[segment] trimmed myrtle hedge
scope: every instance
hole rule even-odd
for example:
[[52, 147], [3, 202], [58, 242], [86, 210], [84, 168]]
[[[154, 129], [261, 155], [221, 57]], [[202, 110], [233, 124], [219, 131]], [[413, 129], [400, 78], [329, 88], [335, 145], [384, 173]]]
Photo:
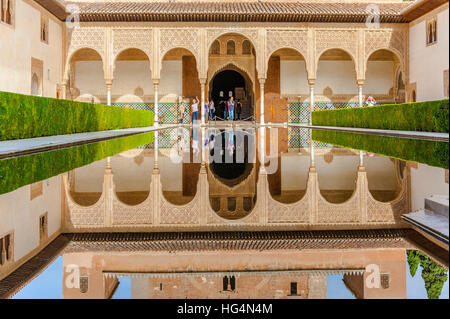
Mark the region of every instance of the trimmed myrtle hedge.
[[0, 140], [5, 140], [29, 138], [34, 137], [97, 131], [149, 126], [153, 125], [153, 112], [142, 110], [129, 109], [110, 106], [50, 98], [39, 97], [6, 92], [0, 92]]
[[384, 105], [368, 107], [361, 107], [332, 110], [324, 110], [312, 112], [312, 124], [320, 126], [331, 126], [380, 129], [416, 131], [435, 132], [449, 132], [449, 99], [432, 101]]
[[20, 187], [43, 180], [102, 159], [139, 146], [151, 143], [154, 137], [153, 131], [146, 133], [119, 138], [68, 148], [61, 149], [29, 155], [0, 160], [0, 194], [10, 192]]
[[360, 150], [400, 159], [406, 161], [412, 161], [446, 169], [449, 169], [449, 144], [445, 142], [432, 141], [413, 139], [400, 138], [384, 136], [352, 133], [327, 130], [312, 130], [312, 137], [313, 140], [338, 146]]

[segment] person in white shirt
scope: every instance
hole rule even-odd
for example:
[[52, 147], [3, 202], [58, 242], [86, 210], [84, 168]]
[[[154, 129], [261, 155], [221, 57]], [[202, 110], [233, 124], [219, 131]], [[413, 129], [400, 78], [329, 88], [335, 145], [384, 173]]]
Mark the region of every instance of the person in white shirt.
[[191, 105], [192, 115], [192, 123], [194, 123], [194, 117], [196, 122], [197, 120], [198, 122], [198, 109], [199, 101], [197, 97], [196, 97]]
[[367, 106], [375, 106], [376, 104], [376, 103], [375, 99], [371, 96], [370, 95], [366, 101]]

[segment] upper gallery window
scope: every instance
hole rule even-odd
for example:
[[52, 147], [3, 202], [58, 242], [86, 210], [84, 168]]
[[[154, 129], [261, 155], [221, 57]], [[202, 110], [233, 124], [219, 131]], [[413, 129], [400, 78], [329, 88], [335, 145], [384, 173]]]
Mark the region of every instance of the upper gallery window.
[[227, 54], [230, 55], [234, 55], [235, 53], [235, 42], [232, 40], [231, 40], [227, 42]]
[[12, 25], [13, 23], [14, 11], [14, 7], [13, 0], [0, 0], [0, 21], [7, 24]]
[[244, 40], [242, 44], [242, 54], [245, 55], [250, 55], [251, 53], [251, 45], [250, 41], [246, 40]]
[[41, 41], [48, 44], [48, 38], [49, 34], [48, 33], [49, 25], [49, 21], [48, 17], [41, 15], [41, 20], [40, 33], [40, 37]]
[[220, 44], [218, 40], [215, 40], [212, 45], [211, 48], [211, 54], [214, 55], [219, 55], [220, 53]]
[[437, 19], [435, 18], [428, 20], [426, 24], [426, 44], [429, 45], [433, 44], [437, 42]]

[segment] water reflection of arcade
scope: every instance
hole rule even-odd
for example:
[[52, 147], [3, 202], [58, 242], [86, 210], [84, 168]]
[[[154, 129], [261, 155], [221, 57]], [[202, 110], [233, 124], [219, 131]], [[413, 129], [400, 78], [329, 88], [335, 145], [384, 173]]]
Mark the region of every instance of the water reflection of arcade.
[[209, 190], [211, 207], [220, 216], [229, 219], [236, 219], [244, 217], [250, 212], [254, 205], [256, 197], [256, 184], [257, 180], [255, 140], [253, 135], [249, 135], [247, 131], [230, 129], [224, 130], [217, 130], [209, 131], [209, 158], [210, 156], [208, 175]]

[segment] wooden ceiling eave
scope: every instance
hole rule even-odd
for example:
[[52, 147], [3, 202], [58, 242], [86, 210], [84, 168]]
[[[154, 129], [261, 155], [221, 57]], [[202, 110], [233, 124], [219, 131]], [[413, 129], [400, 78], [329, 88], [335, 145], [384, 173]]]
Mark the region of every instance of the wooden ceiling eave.
[[[138, 21], [153, 22], [272, 22], [314, 22], [337, 23], [364, 23], [367, 16], [359, 14], [303, 14], [299, 13], [295, 14], [278, 13], [272, 14], [263, 13], [245, 14], [208, 14], [202, 13], [198, 14], [194, 13], [184, 13], [180, 14], [172, 13], [163, 14], [157, 13], [134, 13], [80, 13], [80, 22], [121, 22], [119, 21], [132, 22]], [[406, 23], [406, 19], [398, 15], [385, 15], [380, 18], [380, 23]]]

